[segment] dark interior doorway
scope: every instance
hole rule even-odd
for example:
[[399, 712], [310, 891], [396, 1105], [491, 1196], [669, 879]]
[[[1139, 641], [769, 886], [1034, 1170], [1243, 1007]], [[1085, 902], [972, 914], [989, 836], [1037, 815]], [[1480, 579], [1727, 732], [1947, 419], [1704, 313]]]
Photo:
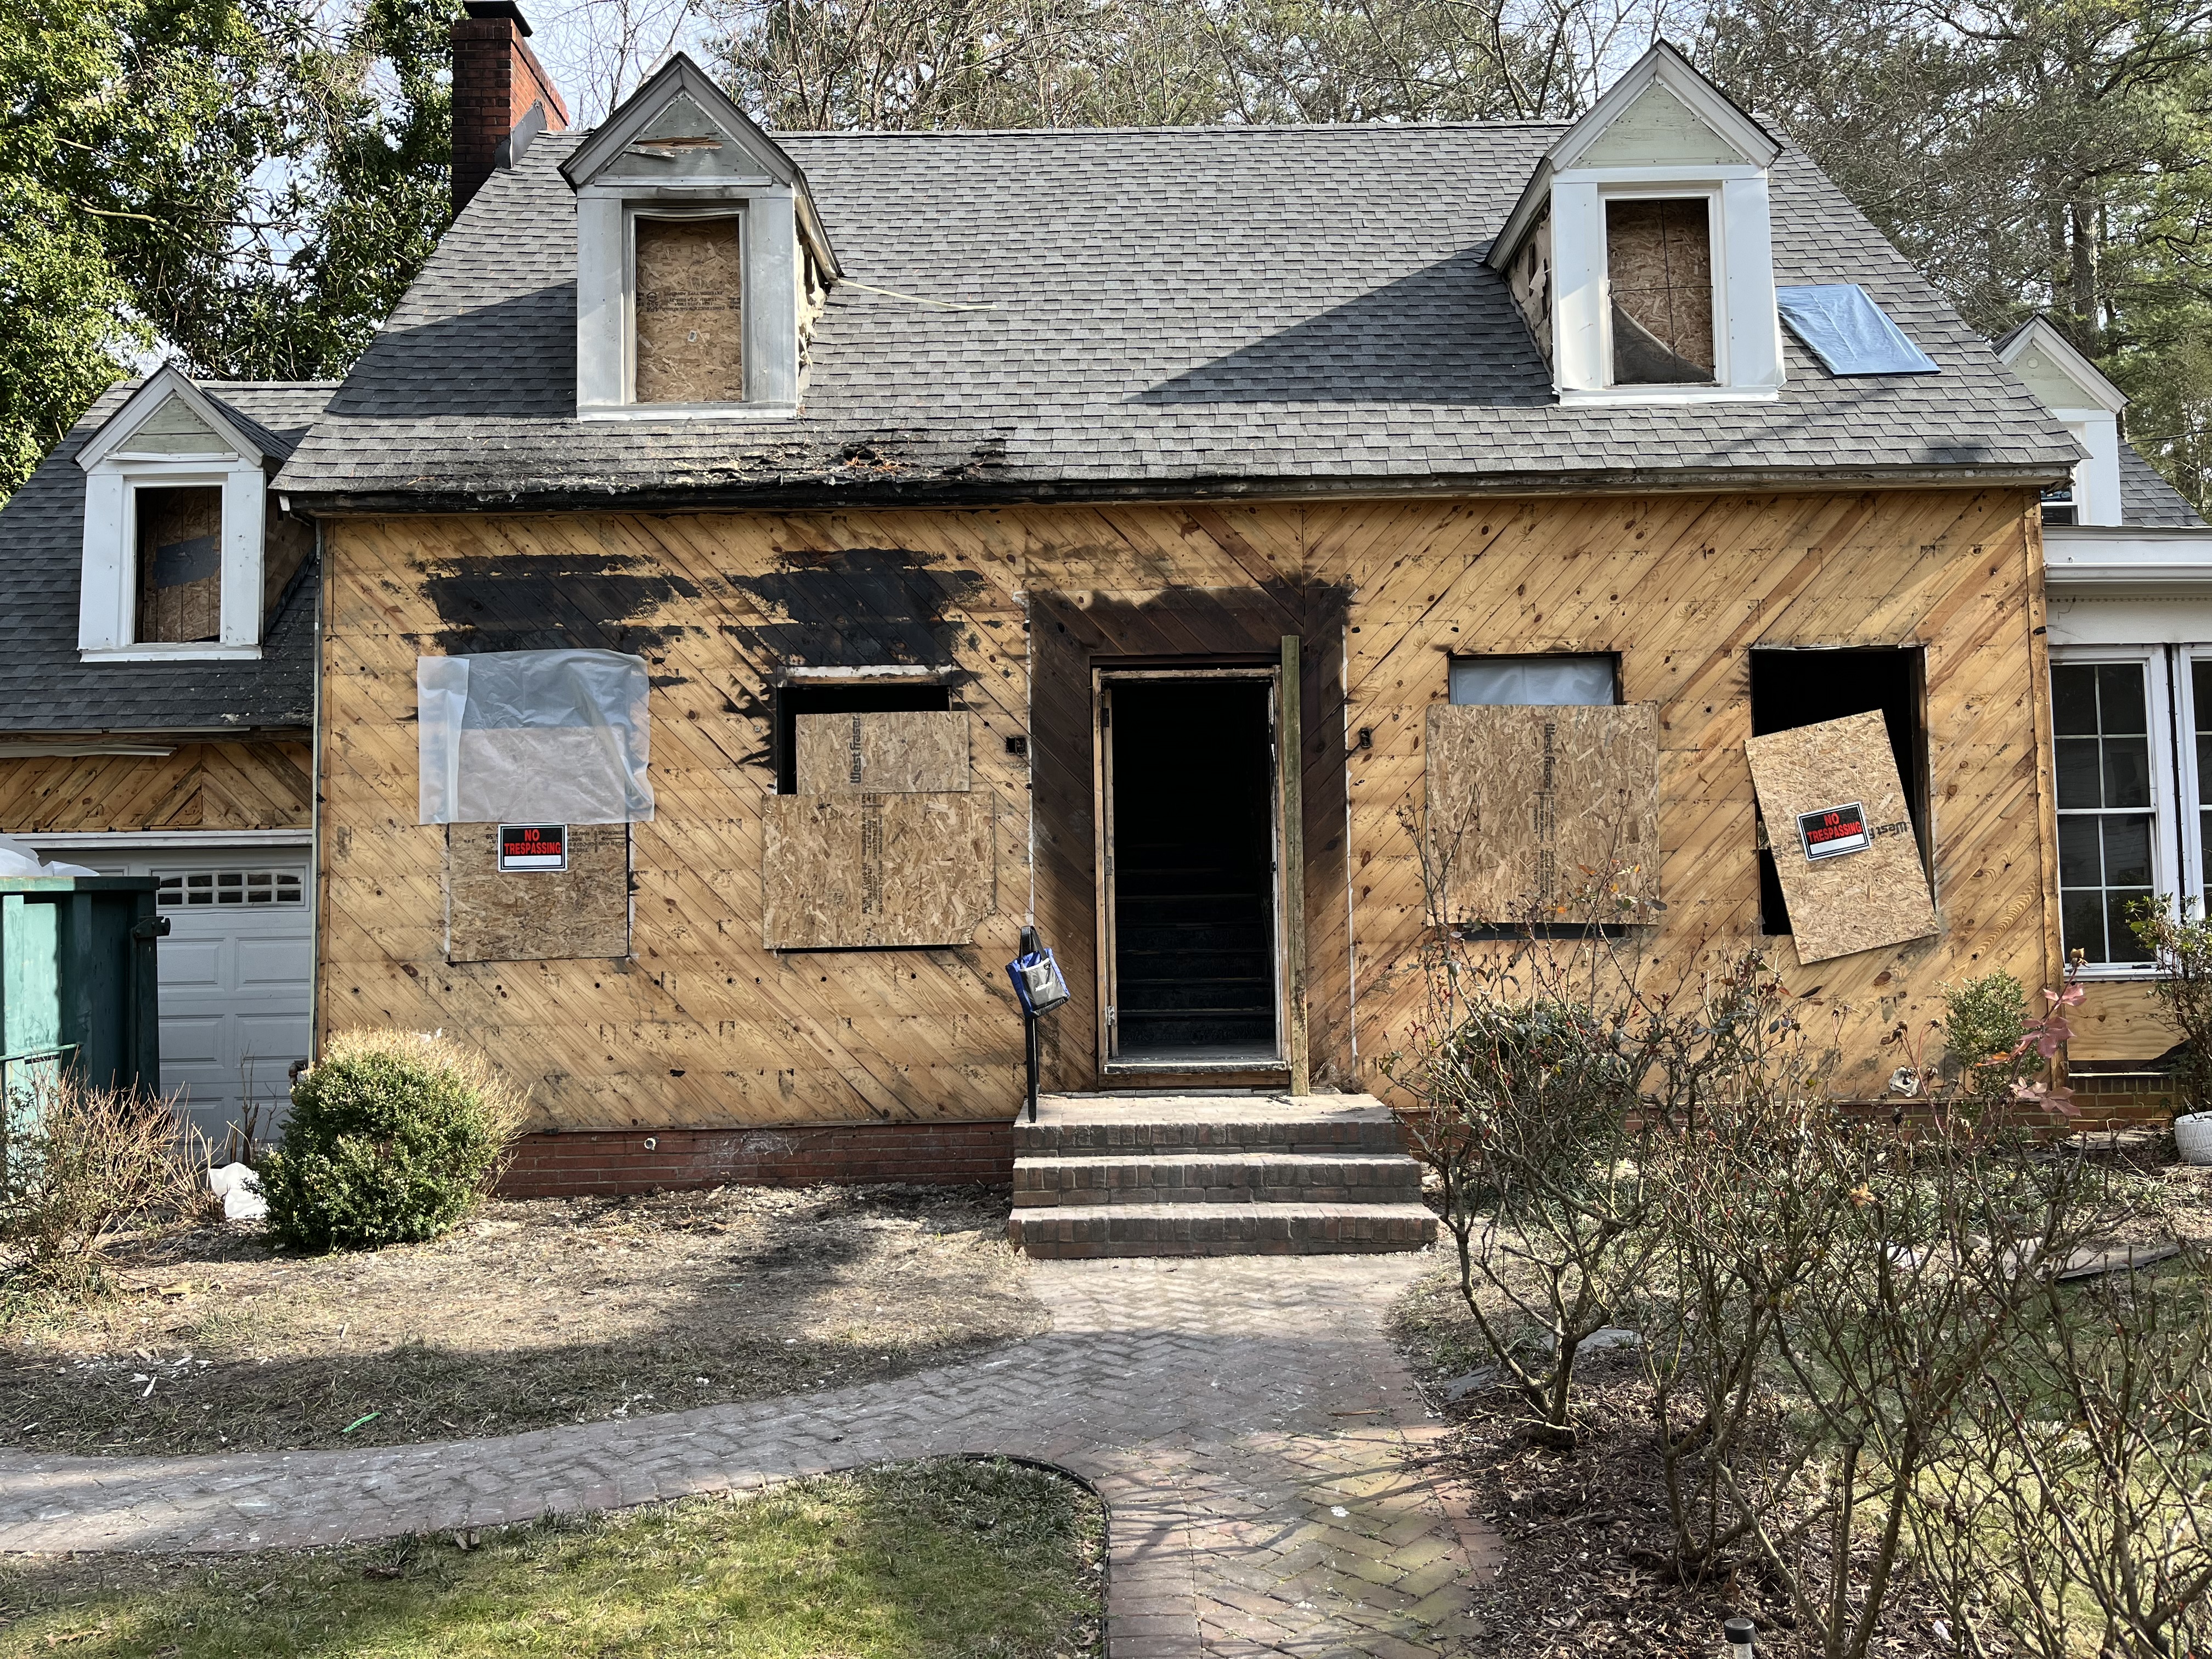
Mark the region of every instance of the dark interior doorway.
[[[1923, 653], [1919, 647], [1754, 649], [1749, 653], [1752, 733], [1758, 737], [1872, 711], [1882, 713], [1917, 844], [1925, 860], [1925, 742], [1923, 721]], [[1770, 936], [1792, 932], [1771, 849], [1759, 850], [1761, 932]]]
[[1275, 975], [1274, 824], [1270, 681], [1264, 678], [1198, 677], [1109, 680], [1103, 698], [1110, 744], [1110, 846], [1115, 1060], [1127, 1064], [1272, 1064], [1279, 1059]]

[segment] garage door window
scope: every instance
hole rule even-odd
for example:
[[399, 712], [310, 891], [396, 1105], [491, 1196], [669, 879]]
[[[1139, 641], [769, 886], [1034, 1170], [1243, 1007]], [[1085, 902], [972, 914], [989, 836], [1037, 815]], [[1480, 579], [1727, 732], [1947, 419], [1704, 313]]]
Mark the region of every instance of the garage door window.
[[161, 877], [155, 897], [158, 908], [228, 905], [295, 906], [304, 902], [301, 875], [294, 872], [211, 871], [181, 872]]

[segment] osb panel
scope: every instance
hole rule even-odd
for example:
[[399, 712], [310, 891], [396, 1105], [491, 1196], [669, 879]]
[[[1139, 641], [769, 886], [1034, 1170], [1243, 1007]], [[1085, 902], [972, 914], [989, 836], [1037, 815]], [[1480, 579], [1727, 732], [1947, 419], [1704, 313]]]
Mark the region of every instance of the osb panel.
[[496, 824], [459, 823], [447, 826], [447, 957], [452, 963], [489, 963], [579, 958], [620, 958], [629, 955], [630, 926], [629, 826], [621, 823], [568, 826], [565, 871], [501, 872], [498, 868]]
[[310, 744], [223, 743], [185, 744], [167, 756], [54, 757], [0, 761], [0, 833], [177, 830], [307, 829], [311, 822], [312, 751]]
[[876, 793], [964, 792], [969, 788], [969, 716], [961, 710], [801, 714], [795, 718], [795, 791], [800, 796]]
[[1614, 899], [1658, 899], [1658, 711], [1656, 704], [1620, 706], [1532, 707], [1431, 705], [1427, 713], [1426, 823], [1445, 878], [1453, 921], [1498, 924], [1618, 919]]
[[135, 492], [137, 538], [137, 638], [147, 642], [189, 642], [216, 638], [221, 629], [222, 490], [217, 487], [143, 489]]
[[[2004, 968], [2033, 988], [2057, 973], [2033, 735], [2044, 695], [2034, 667], [2033, 491], [1995, 489], [1821, 495], [737, 514], [415, 517], [331, 522], [325, 544], [324, 945], [318, 1005], [324, 1027], [468, 1028], [562, 1127], [614, 1129], [995, 1118], [1011, 1115], [1022, 1091], [1021, 1029], [1004, 973], [1031, 895], [1079, 1000], [1046, 1028], [1054, 1085], [1091, 1087], [1090, 656], [1274, 652], [1279, 633], [1303, 633], [1310, 1007], [1316, 1071], [1340, 1086], [1389, 1087], [1378, 1067], [1419, 1017], [1419, 989], [1404, 972], [1425, 924], [1419, 866], [1404, 820], [1425, 798], [1426, 708], [1443, 702], [1452, 652], [1619, 652], [1626, 697], [1659, 704], [1662, 924], [1646, 939], [1662, 977], [1734, 948], [1769, 947], [1814, 1013], [1844, 1012], [1840, 1091], [1878, 1096], [1895, 1060], [1879, 1043], [1891, 1024], [1941, 1016], [1940, 982]], [[442, 833], [415, 824], [414, 664], [418, 652], [563, 647], [639, 650], [651, 661], [656, 821], [635, 827], [635, 933], [629, 963], [445, 963]], [[790, 665], [917, 664], [948, 672], [972, 727], [970, 796], [993, 804], [999, 900], [968, 947], [781, 955], [761, 947], [763, 821], [775, 791], [770, 688]], [[1924, 647], [1939, 935], [1800, 969], [1789, 942], [1759, 936], [1746, 652], [1754, 645]]]
[[2068, 1058], [2075, 1060], [2154, 1060], [2182, 1041], [2179, 1031], [2170, 1024], [2151, 986], [2141, 981], [2091, 981], [2087, 985], [2084, 1000], [2069, 1018], [2074, 1035], [2068, 1045]]
[[640, 403], [726, 403], [743, 400], [743, 270], [738, 219], [665, 220], [635, 219], [635, 399]]
[[[1884, 718], [1876, 711], [1748, 739], [1746, 751], [1801, 963], [1815, 963], [1927, 936], [1938, 927]], [[1864, 849], [1814, 860], [1800, 837], [1799, 816], [1852, 805], [1859, 806], [1867, 836]]]
[[[1698, 374], [1679, 378], [1710, 379], [1716, 362], [1710, 217], [1707, 202], [1702, 198], [1614, 199], [1607, 208], [1607, 252], [1609, 287], [1619, 325], [1620, 313]], [[1627, 341], [1615, 339], [1617, 357], [1631, 350]]]
[[763, 946], [769, 950], [967, 945], [997, 903], [991, 803], [964, 793], [929, 794], [781, 796], [767, 801], [763, 855]]

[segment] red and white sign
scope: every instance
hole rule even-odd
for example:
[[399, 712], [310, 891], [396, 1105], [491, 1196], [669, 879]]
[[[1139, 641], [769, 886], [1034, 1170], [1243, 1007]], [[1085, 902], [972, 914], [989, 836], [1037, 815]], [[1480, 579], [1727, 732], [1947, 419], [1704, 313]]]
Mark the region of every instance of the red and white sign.
[[502, 825], [498, 826], [498, 870], [502, 872], [566, 870], [565, 825]]

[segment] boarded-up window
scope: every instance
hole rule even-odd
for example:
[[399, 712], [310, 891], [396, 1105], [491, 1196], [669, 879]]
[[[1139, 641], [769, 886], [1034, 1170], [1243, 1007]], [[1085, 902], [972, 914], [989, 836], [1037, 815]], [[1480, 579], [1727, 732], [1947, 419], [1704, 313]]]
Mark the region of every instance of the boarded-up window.
[[640, 216], [634, 221], [635, 262], [635, 401], [641, 403], [705, 404], [739, 402], [744, 398], [742, 291], [743, 272], [738, 220], [734, 217], [663, 219]]
[[1933, 934], [1937, 923], [1887, 722], [1877, 711], [1749, 738], [1746, 746], [1759, 811], [1768, 833], [1799, 961], [1814, 963]]
[[190, 642], [217, 640], [221, 632], [222, 489], [216, 486], [139, 488], [134, 491], [137, 572], [137, 636], [141, 642]]
[[1427, 812], [1432, 845], [1447, 878], [1450, 920], [1496, 926], [1650, 920], [1644, 908], [1659, 897], [1657, 706], [1431, 706], [1427, 715]]
[[1607, 204], [1607, 263], [1611, 298], [1613, 382], [1619, 385], [1710, 383], [1716, 378], [1715, 324], [1710, 211], [1705, 198], [1631, 198], [1613, 199]]
[[911, 712], [800, 714], [795, 718], [796, 792], [799, 796], [876, 793], [963, 792], [969, 788], [969, 717], [964, 711]]
[[769, 796], [764, 801], [763, 944], [766, 949], [950, 945], [972, 942], [977, 925], [996, 908], [994, 813], [988, 795], [975, 793]]
[[566, 825], [565, 869], [500, 870], [497, 824], [469, 822], [447, 826], [447, 958], [455, 963], [626, 957], [630, 948], [629, 832], [627, 823]]

